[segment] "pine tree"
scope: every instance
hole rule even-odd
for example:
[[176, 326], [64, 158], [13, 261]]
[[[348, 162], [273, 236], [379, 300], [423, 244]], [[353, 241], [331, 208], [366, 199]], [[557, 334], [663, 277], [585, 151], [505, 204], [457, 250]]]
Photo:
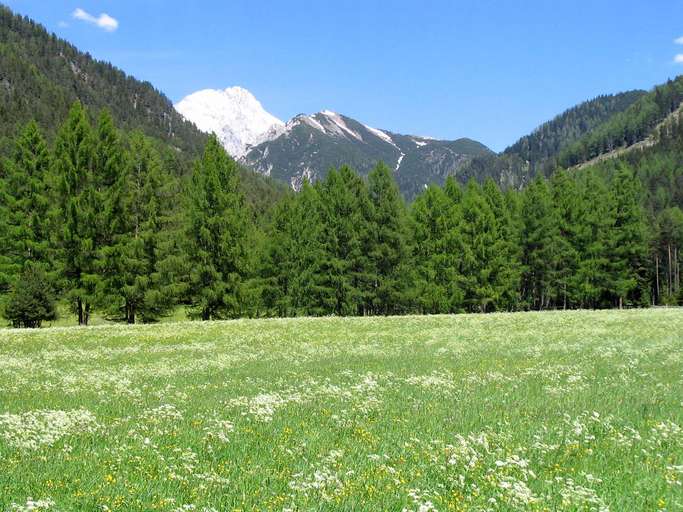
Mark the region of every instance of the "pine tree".
[[406, 208], [390, 169], [384, 163], [379, 163], [368, 175], [368, 187], [372, 210], [369, 227], [370, 247], [369, 257], [371, 262], [372, 274], [371, 307], [373, 312], [379, 314], [395, 314], [404, 310], [408, 285], [406, 277], [408, 273], [408, 253]]
[[456, 312], [462, 309], [464, 303], [463, 280], [460, 270], [463, 249], [460, 231], [461, 217], [458, 188], [452, 181], [448, 189], [452, 193], [447, 195], [442, 188], [431, 185], [414, 200], [411, 210], [411, 218], [413, 233], [413, 253], [411, 259], [415, 267], [415, 301], [420, 313], [441, 313]]
[[496, 309], [502, 309], [511, 310], [516, 308], [519, 302], [519, 290], [521, 275], [521, 249], [519, 241], [519, 233], [514, 223], [511, 212], [504, 196], [497, 185], [491, 178], [486, 178], [483, 188], [483, 194], [493, 214], [497, 236], [494, 242], [493, 253], [493, 258], [490, 264], [492, 271], [490, 278], [497, 298], [494, 305]]
[[559, 232], [557, 260], [555, 302], [556, 306], [565, 309], [574, 305], [578, 299], [577, 291], [572, 287], [572, 280], [577, 271], [579, 263], [577, 232], [581, 209], [581, 200], [575, 180], [564, 170], [557, 170], [551, 178], [551, 186], [554, 206], [557, 214]]
[[465, 301], [470, 311], [483, 312], [494, 310], [501, 301], [506, 285], [504, 276], [504, 261], [499, 253], [500, 247], [499, 242], [502, 238], [493, 210], [487, 201], [481, 188], [474, 180], [470, 180], [465, 191], [462, 203], [462, 219], [460, 232], [462, 236], [464, 252], [460, 271], [464, 281]]
[[318, 189], [310, 185], [307, 180], [297, 195], [296, 209], [292, 218], [293, 229], [292, 236], [296, 243], [296, 251], [293, 255], [297, 261], [297, 271], [293, 277], [291, 289], [292, 304], [297, 315], [323, 315], [328, 313], [324, 306], [328, 290], [325, 286], [325, 277], [322, 270], [322, 266], [325, 260], [325, 250], [322, 238], [322, 215], [323, 209]]
[[299, 245], [296, 238], [298, 201], [296, 196], [290, 195], [283, 199], [275, 206], [273, 214], [273, 224], [270, 229], [266, 256], [261, 270], [262, 280], [262, 296], [264, 305], [268, 314], [282, 317], [295, 315], [293, 282], [300, 271], [298, 255]]
[[615, 174], [612, 185], [612, 192], [614, 208], [614, 222], [609, 234], [610, 272], [611, 292], [617, 299], [617, 304], [621, 309], [625, 303], [648, 305], [649, 299], [646, 271], [646, 264], [648, 249], [648, 243], [644, 213], [641, 204], [642, 193], [640, 184], [629, 168], [624, 167]]
[[538, 177], [525, 189], [522, 214], [523, 219], [522, 242], [524, 271], [522, 283], [523, 296], [528, 306], [534, 309], [545, 309], [552, 306], [553, 291], [557, 285], [557, 278], [559, 251], [559, 223], [556, 210], [553, 206], [552, 196], [546, 180], [542, 177]]
[[27, 260], [20, 277], [17, 281], [5, 309], [5, 315], [12, 323], [14, 327], [22, 327], [31, 328], [40, 327], [42, 321], [56, 319], [56, 313], [55, 304], [49, 280], [42, 266]]
[[116, 318], [123, 318], [129, 323], [135, 323], [138, 318], [145, 322], [154, 321], [167, 312], [174, 303], [179, 291], [176, 280], [172, 279], [167, 259], [174, 256], [173, 252], [169, 252], [166, 238], [173, 227], [169, 218], [171, 206], [167, 191], [173, 180], [163, 171], [160, 157], [148, 139], [141, 132], [135, 132], [131, 135], [129, 156], [109, 189], [110, 193], [104, 202], [108, 223], [112, 228], [111, 241], [101, 249], [102, 286], [100, 292], [100, 300], [106, 310]]
[[675, 301], [677, 295], [681, 295], [680, 274], [681, 251], [683, 247], [683, 211], [678, 207], [671, 207], [662, 211], [657, 218], [657, 244], [655, 255], [655, 281], [654, 285], [657, 302], [671, 303]]
[[575, 275], [570, 281], [571, 285], [576, 291], [580, 306], [593, 308], [605, 306], [605, 298], [609, 290], [609, 247], [608, 243], [609, 231], [613, 223], [613, 208], [611, 198], [604, 179], [596, 170], [589, 170], [582, 175], [580, 190], [581, 196], [579, 217], [576, 223], [576, 236], [579, 259], [578, 267]]
[[29, 122], [17, 139], [13, 156], [5, 162], [3, 183], [0, 187], [0, 212], [2, 216], [0, 231], [0, 244], [2, 251], [0, 258], [0, 291], [5, 290], [15, 281], [26, 262], [41, 263], [45, 269], [49, 268], [50, 259], [49, 248], [50, 227], [48, 214], [49, 204], [47, 182], [50, 166], [50, 157], [47, 145], [36, 123]]
[[95, 140], [85, 111], [79, 101], [72, 106], [67, 119], [60, 129], [56, 139], [53, 166], [54, 179], [57, 184], [57, 202], [59, 221], [58, 239], [61, 271], [67, 296], [78, 316], [79, 325], [87, 325], [95, 295], [97, 282], [93, 277], [97, 272], [97, 241], [100, 235], [97, 228], [97, 213], [99, 209], [96, 198], [96, 192], [93, 173]]
[[368, 303], [371, 277], [367, 255], [368, 241], [368, 221], [370, 204], [365, 183], [349, 167], [342, 167], [339, 171], [331, 170], [320, 188], [322, 210], [321, 220], [322, 224], [321, 239], [323, 254], [320, 270], [322, 277], [318, 287], [321, 309], [339, 315], [365, 314]]
[[240, 191], [237, 164], [229, 157], [213, 134], [207, 142], [202, 158], [195, 163], [189, 194], [188, 231], [189, 292], [195, 315], [204, 320], [239, 316], [242, 311], [241, 288], [246, 274], [248, 214]]

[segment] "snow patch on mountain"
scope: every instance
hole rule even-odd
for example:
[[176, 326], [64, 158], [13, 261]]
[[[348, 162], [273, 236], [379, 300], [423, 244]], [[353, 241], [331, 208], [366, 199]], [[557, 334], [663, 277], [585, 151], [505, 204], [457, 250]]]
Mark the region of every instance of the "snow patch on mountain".
[[397, 160], [395, 167], [394, 172], [398, 171], [405, 155], [405, 154], [397, 144], [393, 140], [388, 134], [378, 129], [367, 126], [369, 125], [364, 125], [366, 129], [384, 141], [391, 145], [398, 150], [400, 154]]
[[361, 135], [348, 127], [340, 115], [330, 110], [324, 110], [315, 116], [319, 117], [323, 117], [326, 122], [325, 126], [332, 134], [344, 136], [346, 134], [360, 141], [363, 140]]
[[364, 125], [366, 129], [372, 133], [376, 136], [388, 143], [395, 146], [395, 144], [392, 138], [386, 133], [381, 130], [368, 126], [369, 125]]
[[285, 130], [285, 124], [279, 119], [267, 112], [256, 98], [247, 90], [241, 87], [230, 87], [223, 90], [209, 89], [200, 90], [187, 96], [175, 105], [176, 110], [188, 120], [192, 122], [201, 130], [208, 133], [215, 133], [226, 150], [235, 158], [241, 157], [247, 152], [249, 148], [267, 140], [271, 140], [282, 134]]

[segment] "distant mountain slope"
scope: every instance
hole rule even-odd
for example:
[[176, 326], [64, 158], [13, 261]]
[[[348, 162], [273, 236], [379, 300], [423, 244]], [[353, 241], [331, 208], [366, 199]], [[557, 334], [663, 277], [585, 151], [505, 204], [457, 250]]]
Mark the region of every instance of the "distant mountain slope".
[[490, 177], [503, 186], [521, 187], [531, 178], [538, 173], [549, 174], [556, 167], [562, 151], [631, 106], [647, 94], [645, 91], [634, 90], [613, 95], [605, 95], [589, 100], [567, 110], [535, 129], [532, 133], [521, 138], [500, 154], [491, 154], [475, 158], [466, 164], [461, 173], [463, 177], [473, 177], [479, 179]]
[[205, 136], [191, 123], [184, 120], [166, 97], [147, 82], [139, 81], [108, 63], [97, 60], [47, 31], [44, 27], [27, 18], [15, 14], [0, 4], [0, 138], [14, 136], [20, 126], [33, 119], [47, 129], [49, 136], [65, 117], [71, 104], [78, 99], [93, 112], [108, 107], [120, 128], [129, 129], [137, 128], [185, 153], [197, 154], [205, 141]]
[[442, 183], [448, 174], [457, 174], [458, 170], [474, 156], [487, 154], [491, 151], [480, 143], [467, 139], [452, 141], [443, 141], [417, 136], [402, 135], [370, 127], [344, 115], [327, 110], [311, 115], [301, 114], [293, 118], [281, 129], [274, 130], [269, 139], [249, 149], [242, 161], [250, 167], [265, 174], [288, 182], [295, 190], [300, 187], [304, 179], [314, 181], [325, 176], [330, 168], [349, 165], [363, 175], [368, 173], [378, 161], [382, 161], [394, 169], [395, 176], [402, 192], [408, 197], [412, 197], [428, 183]]
[[647, 93], [641, 90], [633, 90], [627, 92], [611, 95], [603, 95], [582, 103], [565, 111], [551, 120], [541, 125], [530, 134], [521, 138], [502, 153], [509, 155], [515, 155], [526, 161], [530, 162], [535, 167], [557, 157], [563, 149], [611, 118], [616, 114], [624, 111]]
[[575, 166], [622, 148], [626, 148], [641, 142], [654, 135], [657, 128], [669, 116], [678, 110], [683, 102], [683, 75], [658, 86], [634, 102], [626, 109], [618, 113], [577, 140], [566, 146], [560, 153], [558, 157], [559, 164], [565, 167]]

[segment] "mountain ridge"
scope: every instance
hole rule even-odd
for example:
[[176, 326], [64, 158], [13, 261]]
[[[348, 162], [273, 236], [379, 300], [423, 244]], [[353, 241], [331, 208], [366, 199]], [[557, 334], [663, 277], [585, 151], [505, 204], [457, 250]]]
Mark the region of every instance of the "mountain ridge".
[[[205, 90], [190, 94], [174, 106], [187, 119], [206, 132], [215, 132], [228, 152], [248, 167], [260, 173], [283, 181], [297, 191], [305, 180], [313, 181], [324, 178], [329, 169], [349, 165], [365, 176], [380, 160], [390, 166], [404, 195], [412, 198], [429, 183], [443, 183], [447, 175], [454, 174], [468, 161], [476, 156], [492, 153], [485, 145], [471, 139], [443, 140], [422, 136], [401, 134], [373, 127], [340, 113], [327, 109], [311, 114], [296, 114], [284, 124], [266, 112], [253, 95], [243, 88], [229, 88], [224, 91], [239, 90], [251, 100], [246, 105], [234, 100], [234, 95], [220, 95], [221, 91]], [[256, 113], [257, 119], [249, 120], [250, 112]], [[241, 144], [236, 144], [234, 139], [239, 139]]]

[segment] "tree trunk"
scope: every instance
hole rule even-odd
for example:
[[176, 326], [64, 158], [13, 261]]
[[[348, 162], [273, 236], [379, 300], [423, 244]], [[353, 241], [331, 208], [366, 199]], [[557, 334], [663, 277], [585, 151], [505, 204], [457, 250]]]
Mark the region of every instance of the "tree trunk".
[[672, 293], [672, 279], [671, 258], [671, 247], [670, 243], [667, 243], [668, 261], [668, 295], [670, 296]]
[[134, 324], [135, 322], [135, 309], [133, 305], [127, 303], [126, 308], [126, 319], [128, 324]]
[[655, 297], [656, 295], [656, 301], [659, 302], [660, 291], [659, 278], [659, 254], [656, 254], [655, 260], [656, 268], [656, 292]]
[[84, 320], [84, 325], [87, 326], [89, 321], [90, 313], [90, 304], [86, 302], [84, 310], [84, 316], [83, 314]]
[[674, 292], [677, 293], [680, 289], [680, 272], [679, 257], [678, 248], [676, 245], [674, 248]]
[[619, 309], [623, 309], [623, 298], [621, 295], [619, 298]]
[[82, 301], [80, 297], [78, 298], [77, 299], [77, 304], [78, 324], [80, 325], [84, 325], [84, 314]]

